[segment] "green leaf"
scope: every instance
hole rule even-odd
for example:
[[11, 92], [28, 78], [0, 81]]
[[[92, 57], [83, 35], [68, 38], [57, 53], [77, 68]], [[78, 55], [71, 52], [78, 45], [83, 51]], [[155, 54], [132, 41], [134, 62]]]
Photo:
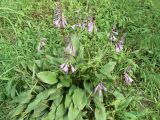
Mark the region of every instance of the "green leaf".
[[14, 98], [16, 94], [16, 85], [17, 87], [16, 83], [14, 86], [13, 84], [11, 91], [10, 90], [11, 94], [11, 97]]
[[126, 98], [122, 95], [124, 94], [122, 94], [118, 91], [114, 91], [113, 95], [118, 99], [124, 100]]
[[1, 77], [0, 75], [0, 80], [8, 81], [12, 79], [13, 78], [5, 77]]
[[13, 101], [16, 103], [24, 104], [27, 103], [32, 99], [33, 95], [32, 96], [30, 91], [25, 91], [27, 92], [23, 92], [16, 97], [15, 97]]
[[84, 58], [84, 48], [81, 43], [80, 46], [78, 50], [78, 55], [76, 57], [77, 62], [78, 61], [82, 61]]
[[53, 57], [49, 55], [46, 55], [47, 61], [52, 64], [55, 65], [59, 65], [59, 64], [64, 62], [65, 61], [61, 58]]
[[81, 111], [77, 109], [79, 108], [74, 107], [72, 102], [69, 108], [68, 115], [68, 120], [76, 120], [77, 117], [80, 112]]
[[43, 63], [43, 61], [41, 60], [35, 60], [36, 65], [40, 68], [42, 67]]
[[95, 98], [93, 99], [95, 104], [97, 108], [99, 108], [103, 109], [104, 107], [104, 105], [102, 101], [104, 101], [100, 99], [103, 99], [98, 96], [97, 97], [93, 97]]
[[92, 90], [91, 87], [92, 89], [91, 84], [87, 83], [87, 81], [84, 81], [83, 84], [86, 91], [90, 94], [92, 93]]
[[72, 85], [69, 90], [69, 95], [72, 95], [74, 91], [76, 88], [74, 85]]
[[66, 111], [64, 107], [64, 104], [60, 104], [57, 109], [56, 114], [56, 119], [58, 119], [64, 115]]
[[127, 108], [134, 98], [134, 96], [130, 97], [129, 97], [124, 101], [122, 102], [124, 102], [121, 108], [122, 109], [123, 109]]
[[11, 91], [13, 84], [14, 80], [11, 79], [7, 84], [6, 88], [6, 92], [7, 96], [10, 96], [11, 95]]
[[56, 89], [54, 88], [46, 90], [43, 92], [39, 93], [36, 97], [34, 101], [29, 104], [25, 112], [28, 113], [37, 108], [41, 103], [43, 101], [48, 98], [48, 97], [54, 93], [55, 93]]
[[111, 103], [112, 107], [114, 104], [115, 110], [118, 110], [119, 106], [120, 106], [122, 101], [118, 99], [119, 100], [115, 100]]
[[81, 89], [77, 88], [78, 89], [75, 89], [74, 93], [72, 99], [73, 97], [73, 102], [76, 107], [80, 110], [82, 110], [84, 108], [87, 103], [87, 97], [85, 92]]
[[72, 100], [71, 96], [67, 94], [65, 100], [65, 108], [68, 108], [69, 107]]
[[33, 72], [34, 69], [36, 68], [33, 62], [29, 62], [28, 65], [28, 69]]
[[48, 89], [38, 94], [36, 98], [37, 99], [43, 100], [46, 99], [51, 95], [57, 91], [57, 89], [55, 88], [51, 88], [53, 89]]
[[53, 101], [57, 99], [59, 99], [60, 95], [61, 97], [63, 93], [62, 89], [57, 89], [56, 92], [49, 97], [48, 100], [53, 100]]
[[51, 110], [46, 117], [42, 118], [42, 120], [55, 120], [56, 114], [56, 110], [57, 108], [55, 104], [53, 102], [52, 105], [50, 108]]
[[110, 62], [103, 66], [100, 70], [100, 72], [108, 77], [108, 78], [113, 79], [112, 74], [111, 76], [111, 71], [112, 73], [115, 67], [116, 63], [117, 62], [114, 62], [110, 61]]
[[63, 88], [63, 85], [60, 83], [57, 84], [57, 89]]
[[67, 76], [63, 77], [61, 77], [60, 80], [61, 84], [66, 87], [69, 87], [71, 83], [71, 79]]
[[96, 120], [106, 120], [106, 114], [105, 107], [104, 106], [100, 108], [96, 108], [95, 111], [95, 116]]
[[134, 113], [130, 112], [122, 112], [121, 114], [121, 118], [125, 120], [137, 120], [138, 118]]
[[57, 83], [58, 81], [56, 77], [57, 77], [57, 74], [55, 72], [47, 71], [43, 71], [45, 72], [41, 72], [37, 74], [37, 76], [40, 80], [44, 82], [44, 83], [53, 84]]
[[63, 95], [60, 96], [56, 99], [54, 101], [55, 105], [58, 106], [59, 106], [59, 105], [61, 102], [63, 98]]
[[41, 102], [34, 111], [32, 117], [35, 118], [40, 117], [44, 110], [48, 108], [47, 101], [43, 102], [44, 103]]
[[37, 107], [41, 102], [41, 100], [39, 99], [37, 99], [35, 100], [29, 104], [26, 110], [25, 109], [25, 113], [28, 113], [37, 108]]
[[19, 105], [19, 106], [12, 110], [9, 114], [9, 117], [10, 115], [12, 119], [14, 117], [21, 114], [26, 106], [27, 105]]

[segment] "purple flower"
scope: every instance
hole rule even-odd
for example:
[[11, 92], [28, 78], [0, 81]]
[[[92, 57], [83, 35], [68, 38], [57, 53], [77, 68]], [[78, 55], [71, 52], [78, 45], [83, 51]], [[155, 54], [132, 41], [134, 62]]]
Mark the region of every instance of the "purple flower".
[[78, 22], [77, 27], [79, 27], [80, 29], [81, 25], [80, 22], [79, 24]]
[[116, 46], [116, 52], [118, 53], [122, 51], [123, 47], [123, 43], [124, 42], [120, 41], [119, 42]]
[[65, 49], [65, 53], [66, 52], [73, 56], [76, 56], [76, 49], [70, 42]]
[[65, 27], [67, 24], [65, 17], [62, 17], [62, 22], [61, 20], [62, 24], [62, 28], [66, 28]]
[[122, 51], [123, 49], [124, 42], [126, 34], [127, 33], [124, 33], [121, 38], [119, 42], [117, 43], [116, 48], [116, 52], [118, 53]]
[[124, 78], [127, 85], [129, 85], [134, 81], [125, 71], [124, 76]]
[[54, 12], [54, 26], [58, 28], [64, 28], [67, 24], [66, 19], [63, 15], [61, 6], [61, 2], [57, 1], [59, 2], [56, 2], [56, 8]]
[[100, 98], [102, 95], [102, 91], [107, 91], [106, 87], [104, 86], [102, 82], [100, 82], [96, 87], [94, 91], [94, 93], [97, 93], [98, 91]]
[[116, 38], [118, 35], [118, 31], [115, 25], [112, 27], [112, 30], [108, 36], [111, 42], [115, 42], [117, 38]]
[[112, 32], [116, 37], [118, 35], [118, 31], [116, 26], [114, 24], [112, 28]]
[[70, 63], [70, 65], [66, 63], [64, 63], [60, 65], [60, 67], [67, 75], [70, 69], [73, 74], [76, 70]]
[[67, 74], [68, 74], [69, 66], [68, 64], [64, 63], [60, 65], [60, 68]]
[[60, 68], [63, 69], [65, 65], [65, 63], [64, 63], [60, 65]]
[[58, 28], [60, 28], [61, 24], [60, 23], [60, 19], [54, 21], [54, 26]]
[[88, 24], [88, 32], [92, 32], [94, 28], [94, 25], [95, 17], [92, 17]]
[[92, 32], [94, 27], [94, 24], [91, 20], [88, 25], [88, 32]]
[[72, 73], [73, 73], [77, 70], [71, 65], [70, 64], [71, 68]]
[[109, 39], [112, 41], [110, 42], [115, 42], [117, 38], [116, 39], [116, 35], [115, 37], [113, 34], [109, 36]]
[[65, 28], [65, 27], [67, 24], [65, 17], [62, 17], [62, 19], [60, 18], [54, 21], [54, 26], [58, 28]]

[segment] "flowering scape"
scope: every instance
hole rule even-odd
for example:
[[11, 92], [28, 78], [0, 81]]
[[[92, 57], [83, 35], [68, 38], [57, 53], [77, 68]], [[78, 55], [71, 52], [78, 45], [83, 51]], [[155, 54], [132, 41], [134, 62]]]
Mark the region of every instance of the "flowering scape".
[[[73, 74], [76, 70], [70, 62], [70, 57], [76, 57], [76, 49], [72, 44], [70, 41], [67, 46], [64, 50], [64, 53], [66, 57], [67, 55], [65, 62], [60, 65], [60, 67], [67, 75], [70, 70]], [[122, 33], [122, 35], [118, 41], [118, 34], [119, 36], [118, 30], [115, 24], [114, 26], [113, 24], [111, 32], [108, 35], [109, 40], [114, 44], [115, 44], [115, 50], [118, 54], [119, 53], [123, 50], [125, 38], [126, 37], [126, 33]], [[66, 17], [65, 18], [62, 14], [62, 11], [59, 4], [57, 4], [57, 6], [56, 10], [55, 15], [57, 19], [54, 20], [54, 26], [58, 28], [62, 28], [64, 29], [67, 24]], [[83, 31], [87, 26], [87, 29], [90, 34], [95, 28], [95, 18], [93, 17], [92, 16], [88, 22], [85, 22], [87, 21], [81, 23], [77, 23], [71, 26], [72, 29], [78, 28], [82, 28]], [[106, 91], [107, 90], [105, 86], [103, 85], [102, 80], [95, 88], [94, 93], [97, 93], [98, 91], [99, 96], [102, 96], [102, 91]], [[126, 84], [129, 85], [133, 82], [133, 80], [129, 75], [129, 71], [125, 71], [124, 74], [124, 79]], [[89, 24], [86, 24], [87, 23]]]

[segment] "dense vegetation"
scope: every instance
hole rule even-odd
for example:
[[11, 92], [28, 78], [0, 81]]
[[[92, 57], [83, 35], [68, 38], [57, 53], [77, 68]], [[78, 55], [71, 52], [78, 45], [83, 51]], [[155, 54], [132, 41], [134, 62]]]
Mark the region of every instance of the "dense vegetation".
[[82, 119], [97, 120], [119, 120], [158, 120], [160, 115], [160, 62], [160, 10], [159, 8], [160, 2], [155, 0], [80, 0], [61, 0], [59, 3], [52, 0], [1, 0], [0, 3], [0, 90], [0, 120], [17, 119], [24, 120], [37, 120], [41, 119], [46, 120], [58, 119], [63, 120], [84, 120]]

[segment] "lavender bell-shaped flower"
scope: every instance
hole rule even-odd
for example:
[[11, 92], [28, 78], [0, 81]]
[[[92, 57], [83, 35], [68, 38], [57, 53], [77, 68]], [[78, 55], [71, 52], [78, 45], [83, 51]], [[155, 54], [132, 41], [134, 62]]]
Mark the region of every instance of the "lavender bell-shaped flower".
[[118, 31], [115, 25], [112, 27], [112, 30], [108, 36], [110, 41], [113, 42], [115, 42], [117, 38], [118, 34]]
[[70, 69], [73, 74], [76, 70], [70, 63], [70, 65], [66, 63], [64, 63], [60, 65], [60, 67], [67, 75]]
[[79, 27], [80, 29], [81, 25], [80, 22], [79, 24], [78, 22], [77, 27]]
[[56, 2], [56, 9], [54, 11], [54, 21], [53, 22], [55, 27], [60, 28], [61, 24], [61, 18], [62, 12], [60, 2]]
[[65, 17], [61, 18], [63, 19], [60, 18], [54, 21], [54, 26], [58, 28], [65, 28], [65, 27], [67, 24]]
[[102, 92], [105, 91], [107, 91], [106, 87], [104, 86], [102, 82], [100, 82], [96, 87], [94, 91], [94, 93], [97, 93], [98, 91], [100, 98], [102, 96]]
[[67, 63], [64, 63], [60, 65], [60, 68], [67, 74], [68, 74], [69, 66]]
[[129, 85], [134, 81], [125, 71], [124, 76], [124, 78], [127, 85]]
[[65, 65], [65, 63], [64, 63], [60, 65], [60, 68], [63, 69]]
[[117, 43], [116, 48], [116, 52], [118, 53], [122, 51], [123, 49], [124, 42], [126, 34], [127, 33], [124, 33], [121, 38], [119, 42]]
[[66, 18], [64, 17], [62, 17], [62, 22], [61, 20], [62, 24], [61, 22], [62, 26], [62, 28], [66, 28], [65, 27], [67, 24]]
[[56, 8], [54, 14], [54, 22], [53, 22], [55, 27], [59, 28], [63, 28], [67, 25], [66, 18], [63, 16], [62, 11], [61, 5], [60, 2], [57, 2], [56, 4]]
[[73, 73], [77, 70], [71, 65], [70, 64], [71, 68], [72, 73]]
[[56, 20], [54, 21], [54, 25], [55, 27], [60, 28], [61, 25], [60, 20], [59, 18], [58, 20]]
[[88, 32], [92, 32], [93, 30], [94, 23], [91, 21], [90, 23], [89, 21], [88, 28]]
[[93, 17], [92, 17], [88, 24], [88, 32], [92, 32], [94, 28], [94, 22], [95, 18]]
[[117, 45], [116, 46], [116, 52], [118, 53], [122, 51], [123, 47], [123, 41], [119, 41]]
[[73, 56], [76, 56], [76, 49], [70, 42], [65, 49], [65, 53], [66, 52]]

